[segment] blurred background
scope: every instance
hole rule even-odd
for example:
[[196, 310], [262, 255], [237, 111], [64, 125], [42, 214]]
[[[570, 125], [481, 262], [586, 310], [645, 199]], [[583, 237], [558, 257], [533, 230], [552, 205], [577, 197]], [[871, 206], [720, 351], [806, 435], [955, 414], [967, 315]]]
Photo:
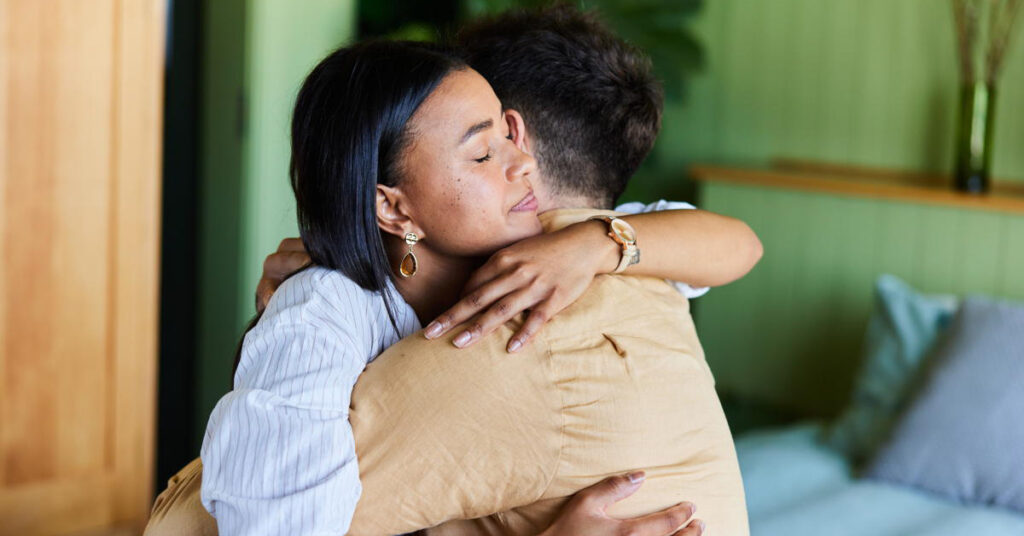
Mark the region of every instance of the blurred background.
[[[0, 436], [6, 457], [0, 475], [0, 512], [21, 511], [6, 534], [61, 533], [118, 527], [137, 534], [156, 490], [198, 453], [209, 412], [231, 385], [232, 358], [244, 327], [254, 313], [253, 295], [265, 258], [284, 237], [298, 236], [287, 173], [289, 116], [297, 89], [312, 65], [337, 46], [369, 36], [437, 40], [468, 18], [546, 2], [505, 0], [102, 0], [0, 0], [0, 232], [5, 264], [0, 270], [0, 379], [8, 393], [0, 396]], [[595, 0], [577, 4], [597, 11], [621, 36], [648, 51], [667, 90], [662, 134], [622, 201], [682, 200], [748, 221], [765, 244], [765, 258], [745, 279], [693, 301], [697, 325], [735, 433], [798, 422], [832, 423], [873, 394], [865, 386], [879, 347], [888, 346], [908, 377], [955, 312], [926, 317], [909, 303], [982, 294], [996, 300], [1024, 300], [1024, 37], [1011, 30], [999, 77], [966, 84], [955, 15], [964, 2], [935, 0]], [[982, 151], [985, 193], [958, 192], [958, 151]], [[772, 534], [777, 511], [758, 482], [747, 482], [754, 533]], [[814, 428], [783, 428], [780, 442], [814, 436], [793, 452], [811, 457], [831, 423]], [[898, 307], [910, 310], [911, 325], [933, 327], [912, 357]], [[116, 499], [102, 505], [72, 480], [96, 476]], [[963, 500], [903, 507], [930, 519]], [[760, 444], [779, 445], [759, 436], [741, 445], [741, 463], [753, 464]], [[807, 482], [793, 482], [793, 505], [821, 491]], [[843, 479], [858, 473], [856, 456], [845, 441]], [[1008, 530], [1024, 530], [1024, 513], [997, 519]], [[975, 2], [1015, 15], [1020, 1]], [[68, 324], [78, 339], [63, 343], [50, 335]], [[993, 33], [1006, 18], [996, 15], [979, 23]], [[47, 241], [65, 244], [69, 253], [47, 253]], [[888, 402], [887, 412], [912, 404], [907, 398]], [[77, 161], [105, 154], [110, 157], [90, 167]], [[90, 341], [88, 359], [80, 358], [79, 339]], [[903, 526], [891, 534], [918, 534]]]

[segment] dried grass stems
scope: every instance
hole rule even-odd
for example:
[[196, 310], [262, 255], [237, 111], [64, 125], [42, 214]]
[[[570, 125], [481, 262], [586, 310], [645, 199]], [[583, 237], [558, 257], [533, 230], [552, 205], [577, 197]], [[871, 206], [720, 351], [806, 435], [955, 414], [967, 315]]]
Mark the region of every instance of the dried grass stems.
[[[1024, 0], [952, 0], [952, 4], [957, 33], [959, 63], [961, 78], [965, 84], [975, 84], [980, 79], [991, 85], [998, 79], [1014, 26], [1024, 6]], [[977, 65], [979, 49], [984, 44], [983, 55], [984, 73], [978, 73]], [[982, 20], [987, 19], [986, 35], [981, 36]]]

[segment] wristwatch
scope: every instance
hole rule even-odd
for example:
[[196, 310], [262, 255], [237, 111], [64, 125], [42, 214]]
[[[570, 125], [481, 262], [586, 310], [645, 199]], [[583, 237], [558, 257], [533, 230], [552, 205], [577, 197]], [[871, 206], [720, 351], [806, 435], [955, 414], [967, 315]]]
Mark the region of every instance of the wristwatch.
[[612, 216], [596, 216], [589, 219], [592, 220], [600, 220], [606, 222], [609, 230], [608, 236], [621, 246], [622, 252], [622, 256], [617, 268], [611, 273], [622, 273], [627, 267], [640, 263], [640, 251], [637, 245], [635, 229], [627, 222], [619, 218]]

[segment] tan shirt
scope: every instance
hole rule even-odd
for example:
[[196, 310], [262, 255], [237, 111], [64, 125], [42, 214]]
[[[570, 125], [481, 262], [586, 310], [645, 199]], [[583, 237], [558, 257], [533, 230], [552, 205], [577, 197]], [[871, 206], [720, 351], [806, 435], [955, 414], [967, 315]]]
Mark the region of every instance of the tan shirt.
[[[428, 341], [417, 333], [392, 346], [369, 366], [356, 384], [350, 418], [355, 436], [363, 490], [349, 534], [399, 534], [445, 523], [429, 532], [436, 534], [535, 534], [547, 526], [571, 494], [610, 475], [643, 468], [649, 477], [638, 493], [612, 507], [610, 514], [625, 517], [657, 511], [685, 500], [694, 502], [710, 530], [719, 535], [748, 536], [748, 526], [742, 484], [732, 439], [684, 297], [660, 279], [601, 275], [579, 301], [551, 320], [535, 341], [516, 354], [505, 353], [505, 344], [522, 319], [510, 322], [469, 350], [459, 350], [443, 341]], [[166, 491], [158, 502], [147, 534], [190, 534], [174, 531], [188, 525], [194, 533], [211, 534], [211, 518], [192, 495], [198, 496], [199, 464], [193, 465], [191, 477], [179, 479], [194, 489]], [[546, 231], [555, 230], [603, 211], [564, 210], [541, 214]]]
[[[536, 534], [548, 525], [567, 497], [607, 476], [637, 469], [647, 470], [648, 478], [638, 493], [613, 507], [611, 514], [624, 517], [654, 512], [685, 500], [692, 501], [714, 534], [741, 536], [748, 534], [744, 495], [732, 438], [691, 318], [687, 300], [661, 279], [601, 275], [579, 301], [555, 317], [532, 343], [515, 355], [504, 352], [505, 345], [521, 320], [511, 322], [467, 352], [414, 334], [393, 346], [366, 369], [356, 385], [350, 419], [355, 433], [363, 488], [350, 533], [357, 535], [402, 533], [450, 520], [499, 514], [474, 523], [450, 523], [430, 532], [439, 534], [487, 533]], [[602, 212], [590, 210], [563, 210], [541, 214], [547, 232]]]

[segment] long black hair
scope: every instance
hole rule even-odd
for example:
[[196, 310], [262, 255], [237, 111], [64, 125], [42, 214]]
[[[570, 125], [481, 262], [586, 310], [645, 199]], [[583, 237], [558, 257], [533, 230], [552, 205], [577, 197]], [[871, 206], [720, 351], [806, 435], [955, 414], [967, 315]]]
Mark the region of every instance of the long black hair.
[[[323, 59], [306, 78], [298, 94], [291, 123], [291, 158], [289, 175], [297, 206], [298, 225], [303, 242], [314, 264], [339, 271], [363, 288], [380, 293], [392, 324], [398, 330], [390, 280], [394, 277], [376, 218], [376, 184], [393, 186], [401, 181], [401, 155], [411, 136], [407, 123], [416, 110], [449, 73], [466, 68], [464, 61], [446, 49], [425, 43], [374, 40], [340, 48]], [[241, 356], [241, 342], [235, 357], [235, 369]], [[260, 318], [258, 314], [246, 331], [251, 330]]]
[[296, 198], [299, 229], [306, 248], [315, 264], [339, 271], [367, 290], [381, 292], [394, 322], [388, 283], [393, 276], [376, 218], [376, 184], [392, 186], [401, 181], [400, 155], [411, 137], [406, 125], [414, 112], [449, 73], [466, 67], [457, 56], [433, 45], [398, 41], [369, 41], [336, 50], [319, 63], [308, 76], [298, 94], [292, 121], [291, 183]]

